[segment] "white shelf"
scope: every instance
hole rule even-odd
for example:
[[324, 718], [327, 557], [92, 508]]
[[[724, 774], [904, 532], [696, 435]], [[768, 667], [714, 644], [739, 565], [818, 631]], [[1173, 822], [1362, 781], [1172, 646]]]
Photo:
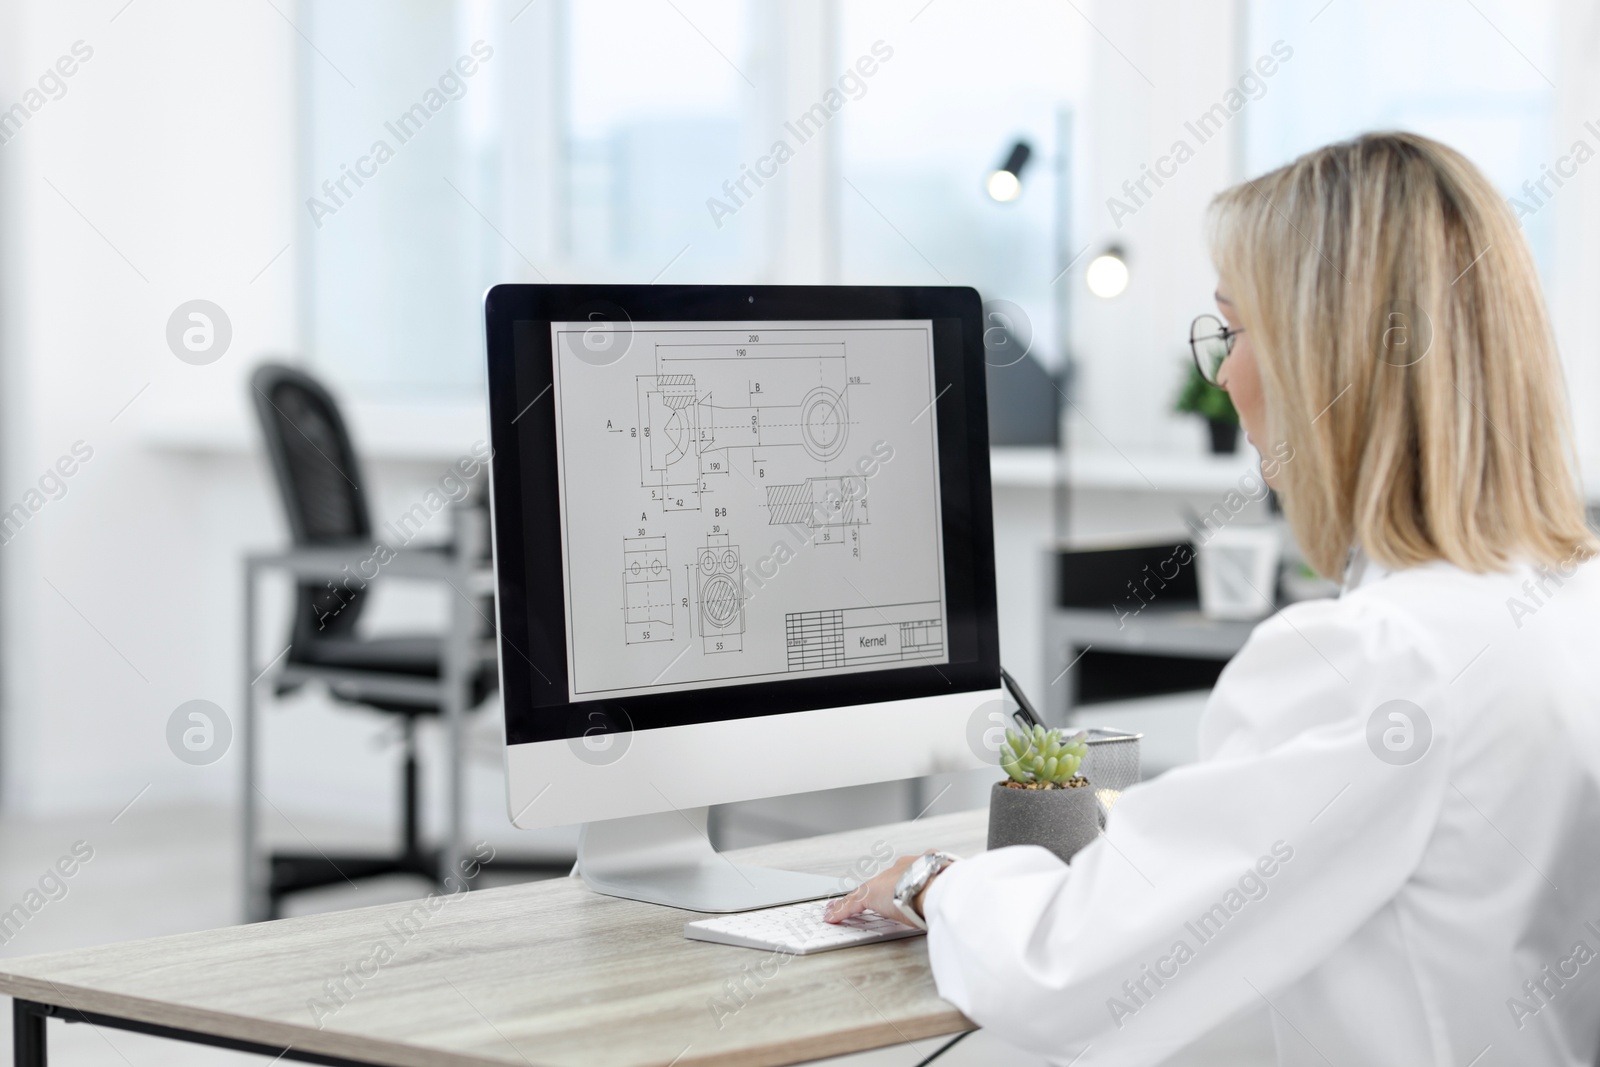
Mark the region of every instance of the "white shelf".
[[[405, 403], [346, 401], [341, 404], [356, 451], [362, 458], [406, 462], [452, 462], [468, 452], [475, 443], [488, 439], [487, 412], [482, 402], [436, 400]], [[234, 411], [201, 418], [189, 410], [174, 418], [169, 412], [154, 411], [140, 423], [139, 436], [145, 445], [157, 451], [231, 456], [251, 453], [261, 449], [260, 435], [253, 410], [240, 417]]]
[[[1070, 455], [1070, 484], [1077, 489], [1172, 493], [1216, 493], [1238, 488], [1241, 478], [1259, 477], [1257, 453], [1246, 447], [1236, 454], [1220, 456], [1163, 452], [1080, 452]], [[991, 449], [991, 478], [995, 487], [1048, 489], [1055, 484], [1057, 459], [1054, 449], [1042, 447], [1007, 447]]]
[[[1245, 443], [1237, 454], [1220, 456], [1199, 453], [1083, 451], [1070, 456], [1072, 486], [1076, 489], [1118, 490], [1171, 493], [1218, 493], [1239, 487], [1240, 478], [1259, 477], [1258, 454]], [[996, 488], [1050, 489], [1056, 482], [1056, 450], [1046, 447], [999, 447], [991, 449], [991, 480]], [[1600, 505], [1600, 455], [1580, 459], [1584, 496], [1591, 505]]]

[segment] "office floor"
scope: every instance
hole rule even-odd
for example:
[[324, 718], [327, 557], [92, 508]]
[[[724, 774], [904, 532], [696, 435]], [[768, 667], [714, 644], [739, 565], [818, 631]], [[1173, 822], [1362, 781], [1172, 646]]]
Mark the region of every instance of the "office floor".
[[[112, 823], [105, 814], [49, 819], [0, 818], [0, 911], [21, 899], [55, 861], [81, 840], [93, 848], [93, 857], [21, 929], [0, 946], [0, 959], [220, 926], [237, 921], [238, 880], [235, 828], [230, 811], [211, 808], [146, 808], [136, 804]], [[241, 1067], [269, 1063], [268, 1059], [85, 1026], [51, 1022], [51, 1063], [58, 1067]], [[1248, 1020], [1221, 1033], [1203, 1049], [1171, 1063], [1192, 1067], [1271, 1063], [1271, 1047], [1260, 1020]], [[420, 896], [426, 887], [405, 878], [327, 890], [302, 899], [294, 912], [332, 910]], [[939, 1061], [947, 1067], [970, 1067], [1001, 1062], [1023, 1067], [1045, 1062], [1016, 1053], [982, 1032], [966, 1040]], [[913, 1067], [943, 1042], [922, 1040], [911, 1044], [826, 1062], [831, 1067]], [[351, 828], [301, 823], [299, 829], [313, 839], [333, 841]], [[0, 1048], [10, 1049], [10, 1010], [0, 1013]]]

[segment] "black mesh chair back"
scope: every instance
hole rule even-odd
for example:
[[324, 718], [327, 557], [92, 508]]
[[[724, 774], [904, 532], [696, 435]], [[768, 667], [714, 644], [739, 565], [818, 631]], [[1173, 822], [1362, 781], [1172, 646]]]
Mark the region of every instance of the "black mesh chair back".
[[[253, 398], [295, 546], [371, 545], [371, 527], [359, 464], [337, 405], [330, 393], [312, 377], [290, 366], [266, 364], [256, 370], [251, 380]], [[327, 637], [352, 635], [363, 604], [359, 590], [327, 581], [299, 584], [291, 638], [292, 647]]]

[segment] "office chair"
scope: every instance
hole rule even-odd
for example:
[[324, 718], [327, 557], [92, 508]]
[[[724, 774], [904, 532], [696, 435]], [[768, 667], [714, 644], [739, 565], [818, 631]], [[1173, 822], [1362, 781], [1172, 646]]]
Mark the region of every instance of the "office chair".
[[[364, 707], [399, 718], [404, 755], [401, 783], [401, 846], [398, 853], [375, 855], [272, 852], [268, 896], [271, 917], [277, 917], [283, 897], [313, 888], [394, 873], [414, 874], [441, 883], [440, 852], [423, 847], [420, 837], [416, 725], [419, 717], [441, 714], [444, 637], [438, 633], [366, 638], [356, 632], [366, 601], [364, 581], [316, 581], [301, 579], [296, 583], [289, 649], [274, 682], [279, 697], [312, 682], [321, 682], [335, 701]], [[370, 556], [375, 545], [362, 473], [338, 407], [329, 392], [311, 376], [288, 366], [267, 364], [252, 375], [252, 394], [295, 548], [344, 549]], [[484, 624], [488, 632], [475, 635], [475, 660], [467, 675], [466, 709], [476, 708], [498, 686], [491, 624]], [[446, 548], [405, 548], [403, 551], [451, 551]]]

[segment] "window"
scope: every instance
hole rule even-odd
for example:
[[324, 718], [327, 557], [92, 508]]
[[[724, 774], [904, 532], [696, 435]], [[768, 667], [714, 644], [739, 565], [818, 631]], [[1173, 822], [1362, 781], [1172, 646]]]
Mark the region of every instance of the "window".
[[322, 373], [365, 399], [474, 399], [482, 390], [481, 295], [493, 283], [512, 281], [742, 281], [760, 274], [763, 224], [756, 212], [716, 227], [705, 204], [751, 155], [745, 136], [760, 103], [753, 82], [747, 0], [585, 0], [581, 3], [481, 0], [395, 5], [374, 0], [304, 0], [296, 20], [312, 46], [302, 49], [302, 204], [297, 245], [303, 274], [307, 354]]
[[494, 106], [497, 68], [516, 61], [494, 46], [482, 5], [410, 4], [401, 18], [378, 0], [305, 3], [300, 12], [301, 27], [316, 47], [300, 50], [304, 76], [301, 228], [296, 241], [302, 266], [308, 349], [314, 364], [344, 385], [379, 391], [425, 387], [468, 392], [482, 379], [478, 297], [493, 276], [494, 234], [480, 223], [470, 226], [471, 201], [491, 212], [484, 161], [494, 150], [485, 135], [485, 116]]
[[[1303, 7], [1263, 3], [1251, 5], [1250, 56], [1261, 55], [1278, 39], [1293, 47], [1294, 78], [1274, 78], [1267, 94], [1247, 110], [1247, 174], [1260, 174], [1316, 147], [1369, 130], [1405, 129], [1436, 138], [1466, 154], [1508, 196], [1516, 196], [1532, 210], [1549, 200], [1541, 192], [1531, 197], [1521, 187], [1543, 177], [1542, 164], [1553, 164], [1582, 129], [1550, 139], [1556, 98], [1556, 4], [1551, 0], [1476, 0], [1468, 6], [1434, 0], [1334, 0], [1309, 23]], [[1537, 260], [1548, 267], [1554, 214], [1535, 210], [1522, 221]]]
[[569, 5], [570, 69], [567, 76], [567, 246], [571, 268], [586, 281], [742, 281], [759, 269], [760, 225], [716, 225], [705, 205], [709, 197], [723, 198], [722, 183], [738, 177], [746, 146], [744, 132], [758, 112], [758, 93], [751, 81], [745, 0], [673, 0], [586, 0]]
[[[1070, 282], [1052, 282], [1076, 249], [1058, 254], [1059, 216], [1057, 177], [1064, 147], [1057, 136], [1086, 90], [1088, 63], [1084, 21], [1066, 4], [1009, 1], [980, 5], [934, 3], [928, 6], [841, 5], [840, 66], [849, 65], [881, 39], [894, 53], [869, 83], [869, 93], [843, 108], [839, 167], [840, 275], [845, 284], [972, 284], [987, 298], [1004, 298], [1022, 307], [1032, 324], [1034, 354], [1051, 366], [1059, 359], [1057, 308]], [[1017, 199], [1003, 204], [988, 197], [984, 183], [1016, 140], [1026, 140], [1034, 150]]]

